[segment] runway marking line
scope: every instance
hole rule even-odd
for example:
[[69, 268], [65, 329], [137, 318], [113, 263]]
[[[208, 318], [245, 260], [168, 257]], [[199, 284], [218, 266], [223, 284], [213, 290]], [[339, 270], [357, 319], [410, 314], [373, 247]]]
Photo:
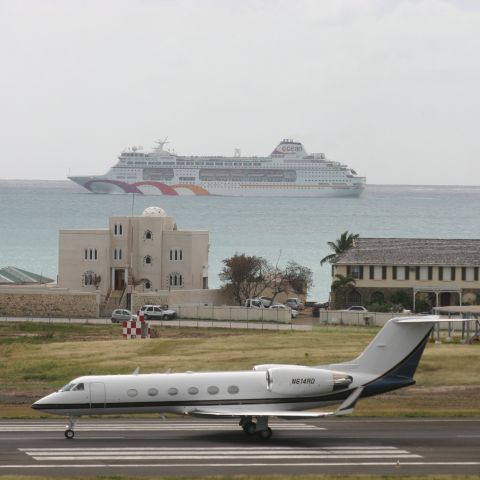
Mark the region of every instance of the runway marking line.
[[[217, 467], [221, 468], [230, 467], [265, 467], [280, 466], [284, 467], [313, 466], [335, 467], [356, 466], [398, 466], [397, 462], [338, 462], [332, 463], [308, 462], [306, 463], [251, 463], [247, 464], [239, 463], [223, 463], [169, 464], [162, 463], [142, 464], [107, 464], [103, 463], [95, 464], [43, 464], [21, 465], [14, 464], [10, 465], [0, 465], [0, 469], [7, 469], [56, 468], [64, 468], [68, 469], [75, 468], [140, 468], [169, 467], [173, 468], [178, 467]], [[401, 462], [400, 467], [413, 466], [479, 466], [480, 462]]]

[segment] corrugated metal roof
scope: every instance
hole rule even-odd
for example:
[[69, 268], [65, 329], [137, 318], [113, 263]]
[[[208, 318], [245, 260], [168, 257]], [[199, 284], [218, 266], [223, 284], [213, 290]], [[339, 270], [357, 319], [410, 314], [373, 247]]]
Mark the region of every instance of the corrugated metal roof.
[[480, 266], [480, 239], [432, 239], [410, 238], [358, 238], [355, 242], [355, 246], [343, 254], [339, 256], [335, 264], [340, 265], [380, 265], [431, 266], [435, 265], [444, 266]]
[[8, 266], [0, 269], [0, 284], [18, 284], [49, 283], [53, 282], [53, 279], [24, 270], [16, 267]]

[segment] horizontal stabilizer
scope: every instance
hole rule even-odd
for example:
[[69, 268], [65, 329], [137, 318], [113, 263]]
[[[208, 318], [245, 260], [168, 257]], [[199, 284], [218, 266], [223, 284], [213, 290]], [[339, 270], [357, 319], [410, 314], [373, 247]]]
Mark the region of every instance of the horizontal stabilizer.
[[316, 418], [322, 418], [334, 415], [335, 412], [302, 411], [283, 411], [275, 410], [271, 411], [251, 410], [232, 410], [227, 411], [201, 410], [196, 410], [189, 412], [189, 414], [196, 417], [211, 418], [227, 418], [238, 417], [274, 417], [287, 419]]

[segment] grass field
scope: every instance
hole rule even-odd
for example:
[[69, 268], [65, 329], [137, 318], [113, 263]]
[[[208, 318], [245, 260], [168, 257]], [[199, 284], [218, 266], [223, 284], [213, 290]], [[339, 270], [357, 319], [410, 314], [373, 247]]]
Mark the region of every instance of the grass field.
[[[287, 363], [313, 365], [351, 360], [360, 353], [376, 333], [377, 329], [350, 327], [323, 327], [307, 332], [293, 331], [283, 332], [205, 329], [188, 329], [166, 328], [158, 330], [159, 338], [127, 341], [120, 339], [121, 329], [120, 325], [67, 325], [32, 323], [0, 323], [0, 416], [4, 418], [35, 417], [40, 414], [29, 409], [30, 403], [39, 397], [56, 389], [79, 375], [129, 373], [139, 366], [142, 373], [163, 372], [170, 368], [171, 372], [250, 369], [257, 363]], [[359, 402], [356, 415], [480, 415], [480, 345], [446, 344], [431, 344], [427, 346], [416, 377], [418, 386]], [[458, 386], [463, 392], [458, 396]]]

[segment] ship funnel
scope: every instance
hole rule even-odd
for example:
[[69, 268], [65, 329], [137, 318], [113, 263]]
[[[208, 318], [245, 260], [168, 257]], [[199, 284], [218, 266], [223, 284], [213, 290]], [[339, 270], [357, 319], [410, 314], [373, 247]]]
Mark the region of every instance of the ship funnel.
[[302, 144], [291, 139], [283, 139], [271, 154], [271, 157], [279, 156], [283, 157], [287, 156], [292, 157], [297, 157], [301, 158], [307, 155], [307, 153]]

